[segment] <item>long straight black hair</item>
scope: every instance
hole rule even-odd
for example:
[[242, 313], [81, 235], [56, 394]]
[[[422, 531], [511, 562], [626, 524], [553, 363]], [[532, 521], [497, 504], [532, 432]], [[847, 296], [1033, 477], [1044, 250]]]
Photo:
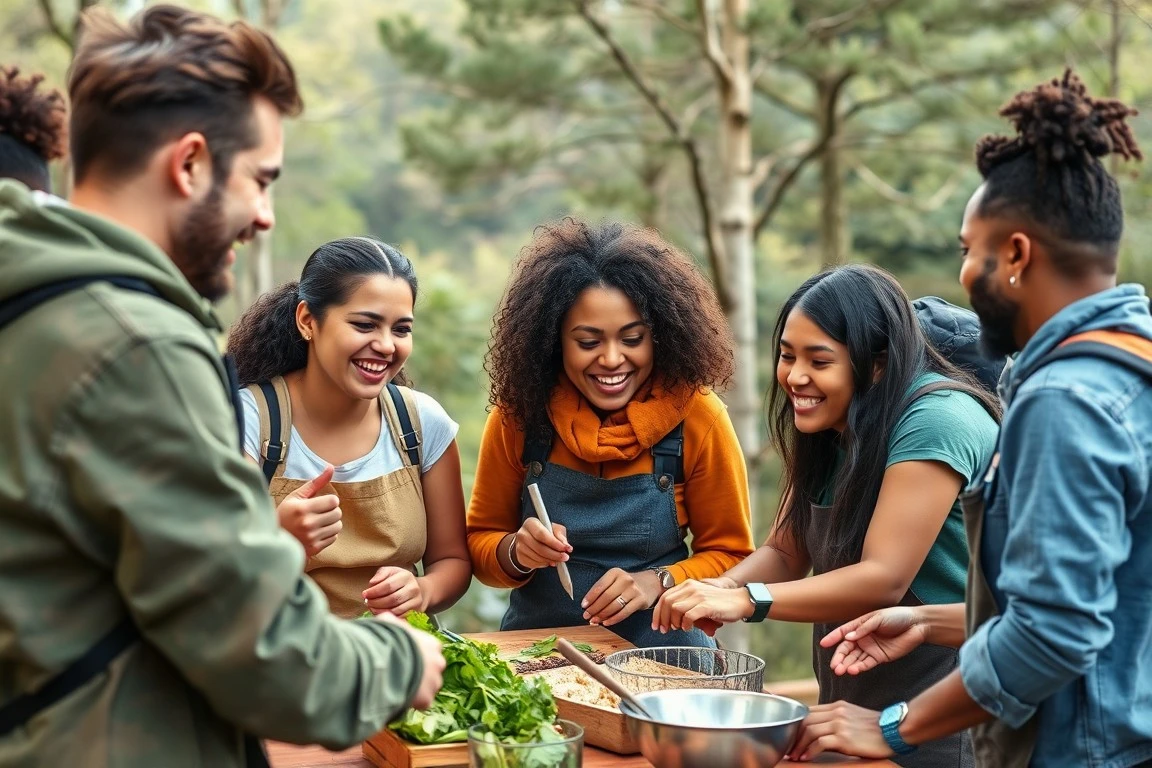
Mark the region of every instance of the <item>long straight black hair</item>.
[[[827, 335], [847, 348], [852, 368], [854, 389], [843, 434], [831, 429], [813, 434], [801, 433], [796, 427], [791, 399], [778, 383], [770, 390], [769, 418], [772, 440], [784, 463], [781, 521], [796, 542], [805, 542], [813, 505], [832, 486], [832, 561], [839, 567], [859, 561], [887, 464], [887, 444], [895, 425], [910, 404], [910, 389], [917, 376], [932, 371], [951, 379], [931, 388], [961, 390], [976, 399], [998, 420], [1000, 403], [971, 377], [945, 359], [927, 343], [907, 294], [891, 274], [869, 265], [848, 265], [822, 272], [806, 280], [785, 303], [777, 319], [773, 337], [777, 362], [784, 325], [793, 311], [800, 311]], [[838, 448], [844, 451], [844, 461], [836, 472]], [[879, 378], [873, 382], [876, 363], [884, 368]]]

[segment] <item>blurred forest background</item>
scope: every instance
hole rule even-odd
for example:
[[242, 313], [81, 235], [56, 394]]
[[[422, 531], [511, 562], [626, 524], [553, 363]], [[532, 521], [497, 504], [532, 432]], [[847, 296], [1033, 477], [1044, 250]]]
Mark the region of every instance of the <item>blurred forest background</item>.
[[[775, 361], [767, 339], [780, 302], [800, 281], [827, 264], [866, 260], [897, 273], [912, 297], [934, 294], [962, 304], [956, 235], [964, 204], [978, 182], [971, 151], [980, 135], [1010, 130], [995, 112], [1013, 93], [1074, 66], [1096, 96], [1113, 95], [1142, 110], [1152, 106], [1152, 2], [1145, 0], [282, 0], [182, 0], [223, 16], [243, 16], [274, 31], [294, 62], [305, 92], [306, 114], [288, 126], [286, 172], [275, 188], [277, 227], [239, 257], [237, 290], [219, 309], [233, 319], [257, 294], [297, 275], [312, 249], [331, 238], [367, 233], [397, 245], [415, 261], [421, 284], [411, 370], [419, 387], [437, 397], [459, 423], [466, 492], [470, 488], [487, 401], [487, 380], [482, 367], [492, 316], [513, 262], [536, 224], [568, 215], [636, 221], [657, 227], [692, 255], [715, 283], [737, 335], [739, 376], [727, 398], [756, 482], [755, 535], [762, 540], [776, 514], [778, 467], [767, 450], [761, 410]], [[138, 0], [0, 0], [0, 63], [46, 73], [50, 84], [63, 87], [78, 11], [99, 1], [127, 16], [147, 4]], [[1152, 273], [1152, 179], [1145, 167], [1119, 166], [1128, 217], [1121, 278], [1146, 284]], [[733, 639], [767, 660], [770, 679], [810, 676], [810, 627], [769, 622]], [[459, 632], [495, 627], [507, 596], [477, 584], [444, 619]], [[1137, 135], [1152, 151], [1152, 123], [1143, 115], [1134, 120]]]

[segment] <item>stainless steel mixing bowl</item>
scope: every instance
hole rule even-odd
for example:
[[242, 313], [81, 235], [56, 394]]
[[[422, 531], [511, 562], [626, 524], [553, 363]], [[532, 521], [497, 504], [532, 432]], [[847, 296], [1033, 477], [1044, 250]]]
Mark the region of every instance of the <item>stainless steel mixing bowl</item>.
[[788, 698], [760, 692], [699, 689], [672, 689], [635, 694], [652, 716], [652, 720], [640, 715], [625, 701], [620, 702], [620, 710], [625, 714], [628, 728], [645, 758], [658, 768], [742, 768], [746, 766], [774, 766], [781, 761], [795, 739], [801, 722], [808, 713], [807, 706]]

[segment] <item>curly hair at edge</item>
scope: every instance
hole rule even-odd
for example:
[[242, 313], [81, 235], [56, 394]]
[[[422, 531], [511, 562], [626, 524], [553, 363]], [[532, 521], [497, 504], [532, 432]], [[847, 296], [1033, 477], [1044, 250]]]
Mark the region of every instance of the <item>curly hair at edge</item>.
[[654, 345], [653, 375], [659, 375], [666, 386], [724, 389], [735, 371], [732, 334], [712, 288], [687, 256], [665, 241], [657, 231], [613, 222], [593, 226], [569, 218], [556, 224], [540, 226], [514, 266], [513, 277], [494, 318], [492, 336], [484, 366], [492, 381], [490, 401], [529, 436], [547, 435], [551, 428], [547, 408], [555, 384], [563, 373], [560, 334], [562, 318], [585, 289], [600, 286], [618, 289], [631, 300], [651, 331]]
[[26, 145], [46, 162], [63, 157], [66, 151], [66, 133], [67, 107], [62, 94], [57, 90], [39, 88], [45, 79], [42, 74], [34, 74], [28, 77], [20, 77], [20, 69], [13, 67], [0, 67], [0, 134], [8, 135]]

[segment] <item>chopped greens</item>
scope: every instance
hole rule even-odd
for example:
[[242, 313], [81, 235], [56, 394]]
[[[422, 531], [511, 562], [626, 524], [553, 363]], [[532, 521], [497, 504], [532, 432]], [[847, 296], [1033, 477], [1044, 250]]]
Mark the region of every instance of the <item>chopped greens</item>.
[[[517, 658], [521, 657], [526, 658], [539, 658], [547, 656], [556, 651], [557, 635], [554, 634], [544, 639], [539, 641], [524, 649], [517, 654]], [[575, 648], [585, 653], [590, 653], [594, 650], [591, 645], [584, 643], [572, 643]]]
[[446, 662], [442, 688], [427, 711], [409, 710], [389, 727], [408, 740], [423, 744], [440, 744], [467, 740], [467, 728], [478, 723], [485, 724], [494, 738], [504, 743], [553, 742], [561, 740], [553, 727], [556, 716], [556, 706], [547, 682], [539, 678], [518, 677], [500, 657], [496, 645], [471, 641], [452, 641], [434, 629], [424, 613], [410, 612], [406, 617], [410, 625], [439, 637]]

